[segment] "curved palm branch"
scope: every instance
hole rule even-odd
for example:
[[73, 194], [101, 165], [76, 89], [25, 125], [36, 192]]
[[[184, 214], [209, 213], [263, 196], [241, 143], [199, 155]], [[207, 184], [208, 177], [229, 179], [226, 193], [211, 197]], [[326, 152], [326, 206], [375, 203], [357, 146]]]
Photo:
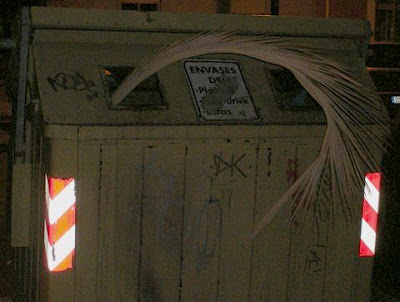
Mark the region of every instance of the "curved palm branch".
[[[190, 57], [208, 54], [225, 53], [243, 55], [281, 66], [290, 70], [300, 83], [319, 104], [323, 108], [327, 122], [327, 128], [319, 156], [254, 227], [251, 233], [252, 239], [266, 225], [268, 224], [283, 205], [291, 201], [296, 201], [294, 215], [302, 208], [308, 208], [310, 204], [317, 201], [318, 189], [324, 174], [329, 173], [332, 189], [334, 207], [340, 207], [344, 213], [352, 215], [352, 208], [348, 203], [356, 197], [354, 192], [361, 192], [357, 188], [362, 188], [365, 168], [374, 171], [380, 171], [380, 160], [373, 151], [384, 146], [389, 131], [387, 125], [387, 114], [374, 90], [364, 86], [357, 81], [349, 69], [337, 62], [316, 53], [315, 49], [293, 43], [293, 39], [257, 35], [253, 36], [246, 36], [233, 32], [211, 32], [196, 35], [186, 40], [178, 42], [163, 49], [156, 55], [140, 65], [129, 75], [111, 97], [114, 103], [118, 103], [131, 91], [144, 80], [170, 64]], [[372, 132], [370, 125], [376, 126]]]

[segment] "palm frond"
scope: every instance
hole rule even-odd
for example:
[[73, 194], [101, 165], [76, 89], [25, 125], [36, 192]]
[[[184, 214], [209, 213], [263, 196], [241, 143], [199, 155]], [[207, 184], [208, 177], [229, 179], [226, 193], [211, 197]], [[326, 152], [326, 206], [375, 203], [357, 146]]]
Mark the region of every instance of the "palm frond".
[[[303, 207], [309, 208], [312, 203], [316, 201], [321, 180], [329, 170], [333, 199], [333, 207], [336, 212], [338, 206], [350, 218], [353, 214], [349, 201], [356, 200], [354, 194], [362, 189], [365, 167], [375, 171], [379, 170], [380, 164], [378, 157], [374, 155], [371, 144], [382, 149], [389, 134], [387, 115], [375, 91], [361, 84], [347, 67], [322, 55], [311, 47], [296, 44], [294, 39], [288, 38], [271, 37], [263, 35], [240, 35], [238, 31], [202, 33], [164, 48], [155, 56], [144, 62], [130, 74], [112, 96], [113, 103], [118, 103], [131, 91], [144, 80], [170, 64], [191, 57], [208, 54], [226, 53], [242, 55], [281, 66], [291, 71], [300, 83], [320, 105], [324, 111], [327, 122], [327, 128], [319, 156], [254, 227], [251, 234], [252, 239], [264, 226], [269, 223], [283, 205], [297, 199], [294, 215]], [[371, 124], [375, 127], [373, 132], [370, 128]]]

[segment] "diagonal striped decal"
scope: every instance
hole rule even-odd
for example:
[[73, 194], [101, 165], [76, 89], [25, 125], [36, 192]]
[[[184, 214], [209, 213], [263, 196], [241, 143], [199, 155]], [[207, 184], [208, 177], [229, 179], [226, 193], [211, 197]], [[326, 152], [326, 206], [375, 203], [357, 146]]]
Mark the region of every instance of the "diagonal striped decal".
[[363, 219], [362, 220], [362, 225], [361, 240], [374, 254], [375, 250], [376, 234], [376, 233], [374, 229]]
[[378, 216], [380, 193], [381, 173], [367, 173], [365, 179], [364, 197], [363, 204], [362, 212], [361, 231], [359, 254], [360, 257], [373, 256], [375, 255], [376, 238], [378, 222]]
[[364, 198], [375, 211], [376, 212], [378, 212], [379, 200], [379, 190], [367, 176], [365, 179]]
[[76, 201], [75, 194], [75, 181], [72, 180], [53, 200], [49, 195], [48, 216], [50, 224], [54, 224], [70, 207], [74, 205]]
[[75, 180], [71, 178], [66, 179], [50, 178], [46, 176], [45, 182], [46, 210], [46, 217], [44, 225], [44, 241], [46, 260], [49, 271], [63, 271], [73, 267], [73, 258], [75, 250], [75, 206], [76, 202], [75, 191]]
[[70, 261], [73, 259], [68, 259], [68, 256], [74, 251], [75, 245], [75, 226], [72, 226], [53, 246], [49, 241], [47, 228], [45, 227], [44, 233], [45, 235], [45, 242], [46, 258], [49, 270], [52, 271], [62, 271], [73, 267], [66, 263], [57, 270], [56, 269], [60, 264], [66, 260]]

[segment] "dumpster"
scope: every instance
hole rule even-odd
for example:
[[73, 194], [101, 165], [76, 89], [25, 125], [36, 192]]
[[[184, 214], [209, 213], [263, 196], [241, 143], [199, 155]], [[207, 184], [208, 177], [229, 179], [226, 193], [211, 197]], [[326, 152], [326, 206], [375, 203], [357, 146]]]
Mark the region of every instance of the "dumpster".
[[[359, 257], [363, 188], [354, 188], [359, 200], [345, 204], [355, 216], [350, 217], [332, 203], [330, 177], [322, 177], [317, 202], [308, 207], [296, 207], [296, 202], [283, 205], [269, 224], [250, 241], [250, 231], [300, 177], [319, 155], [327, 126], [327, 117], [318, 102], [299, 82], [293, 72], [279, 65], [236, 53], [219, 52], [192, 56], [161, 67], [120, 98], [115, 97], [137, 66], [156, 57], [163, 48], [203, 32], [240, 30], [240, 36], [264, 35], [290, 39], [296, 48], [306, 45], [325, 57], [346, 67], [363, 88], [373, 86], [363, 62], [369, 38], [368, 24], [364, 21], [158, 13], [145, 14], [110, 10], [82, 10], [57, 8], [32, 8], [26, 21], [31, 39], [25, 39], [26, 51], [26, 88], [22, 97], [24, 112], [13, 172], [13, 201], [12, 242], [15, 247], [14, 268], [15, 300], [23, 301], [368, 301], [373, 264], [373, 257]], [[379, 148], [374, 146], [376, 157], [380, 156]], [[369, 172], [368, 167], [362, 167], [362, 173]]]

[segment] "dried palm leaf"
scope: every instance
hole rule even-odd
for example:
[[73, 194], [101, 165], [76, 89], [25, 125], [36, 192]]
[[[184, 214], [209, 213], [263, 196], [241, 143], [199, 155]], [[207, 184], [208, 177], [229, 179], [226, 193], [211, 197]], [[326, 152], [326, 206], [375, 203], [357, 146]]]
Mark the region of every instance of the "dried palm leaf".
[[[317, 200], [318, 192], [322, 177], [327, 173], [331, 182], [334, 210], [339, 206], [346, 215], [352, 216], [352, 208], [349, 202], [357, 199], [356, 193], [361, 192], [365, 169], [380, 171], [380, 161], [373, 151], [375, 147], [383, 148], [388, 133], [387, 122], [387, 114], [374, 90], [359, 83], [348, 68], [335, 61], [317, 53], [316, 49], [294, 43], [295, 39], [253, 35], [241, 35], [236, 32], [210, 32], [196, 35], [186, 40], [178, 42], [163, 49], [156, 55], [136, 68], [124, 81], [112, 96], [112, 101], [117, 104], [144, 80], [170, 64], [191, 57], [208, 54], [225, 53], [243, 55], [281, 66], [291, 71], [300, 83], [320, 105], [324, 111], [327, 122], [327, 127], [319, 156], [254, 227], [251, 233], [252, 239], [265, 226], [269, 223], [283, 205], [289, 202], [296, 202], [295, 216], [301, 208], [307, 208]], [[376, 128], [371, 131], [371, 124]]]

